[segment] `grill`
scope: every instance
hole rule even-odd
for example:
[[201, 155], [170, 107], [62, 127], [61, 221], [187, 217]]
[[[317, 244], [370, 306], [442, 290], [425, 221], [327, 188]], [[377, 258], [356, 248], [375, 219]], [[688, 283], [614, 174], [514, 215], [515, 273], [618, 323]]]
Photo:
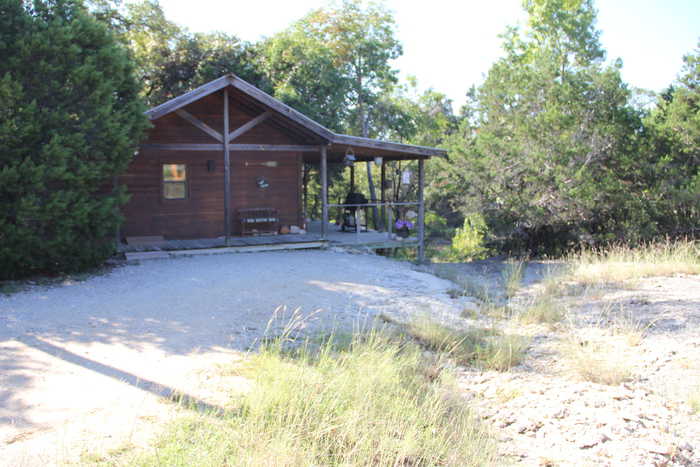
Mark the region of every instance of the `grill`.
[[[362, 208], [355, 206], [349, 206], [344, 208], [343, 215], [343, 220], [341, 229], [343, 232], [350, 230], [357, 232], [358, 227], [355, 222], [355, 211]], [[343, 204], [358, 205], [367, 204], [368, 200], [362, 193], [354, 192], [349, 192]]]

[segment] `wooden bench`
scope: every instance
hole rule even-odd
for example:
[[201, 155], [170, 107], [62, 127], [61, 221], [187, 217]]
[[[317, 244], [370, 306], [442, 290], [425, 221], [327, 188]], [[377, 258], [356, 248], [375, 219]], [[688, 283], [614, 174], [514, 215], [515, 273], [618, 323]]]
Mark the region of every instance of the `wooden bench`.
[[279, 229], [279, 213], [277, 209], [271, 208], [251, 208], [249, 209], [242, 209], [238, 210], [238, 217], [241, 227], [241, 235], [250, 235], [264, 233], [277, 233]]

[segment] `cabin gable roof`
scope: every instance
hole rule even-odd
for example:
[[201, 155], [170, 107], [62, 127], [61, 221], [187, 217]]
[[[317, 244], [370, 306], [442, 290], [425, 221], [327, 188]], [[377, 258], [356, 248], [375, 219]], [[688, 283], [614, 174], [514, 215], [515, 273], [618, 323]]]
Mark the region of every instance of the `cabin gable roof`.
[[332, 148], [342, 146], [375, 151], [387, 151], [422, 157], [439, 156], [445, 157], [448, 153], [444, 150], [436, 148], [383, 141], [335, 133], [317, 122], [233, 74], [227, 74], [197, 88], [154, 107], [145, 112], [151, 121], [176, 111], [192, 103], [224, 88], [230, 86], [253, 99], [272, 111], [306, 130], [322, 140]]

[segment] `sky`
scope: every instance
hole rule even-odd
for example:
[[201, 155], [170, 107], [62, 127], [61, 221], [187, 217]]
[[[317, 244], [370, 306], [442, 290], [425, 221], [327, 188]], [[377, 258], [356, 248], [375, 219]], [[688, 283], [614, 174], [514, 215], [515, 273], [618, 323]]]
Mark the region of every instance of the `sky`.
[[[526, 19], [519, 0], [384, 0], [384, 4], [393, 11], [397, 26], [396, 34], [403, 46], [403, 56], [394, 62], [402, 77], [416, 76], [420, 90], [430, 88], [445, 93], [457, 107], [464, 103], [467, 90], [473, 85], [482, 82], [491, 65], [502, 55], [500, 34], [510, 25], [522, 23]], [[622, 77], [630, 86], [657, 91], [664, 89], [676, 78], [682, 67], [682, 56], [696, 49], [700, 35], [700, 0], [596, 0], [601, 43], [608, 53], [608, 60], [619, 58], [623, 60]], [[328, 4], [326, 0], [260, 0], [252, 2], [229, 0], [160, 0], [169, 19], [195, 32], [222, 31], [252, 42], [279, 32], [311, 10]]]

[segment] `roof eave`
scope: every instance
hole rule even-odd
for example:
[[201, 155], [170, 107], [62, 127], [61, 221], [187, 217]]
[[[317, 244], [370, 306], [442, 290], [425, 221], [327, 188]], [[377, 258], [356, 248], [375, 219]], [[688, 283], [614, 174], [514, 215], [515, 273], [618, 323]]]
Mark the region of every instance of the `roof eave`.
[[334, 134], [333, 144], [345, 144], [349, 146], [362, 147], [378, 150], [384, 150], [393, 151], [416, 155], [431, 157], [435, 156], [440, 157], [447, 157], [447, 151], [442, 149], [430, 147], [391, 142], [340, 134]]

